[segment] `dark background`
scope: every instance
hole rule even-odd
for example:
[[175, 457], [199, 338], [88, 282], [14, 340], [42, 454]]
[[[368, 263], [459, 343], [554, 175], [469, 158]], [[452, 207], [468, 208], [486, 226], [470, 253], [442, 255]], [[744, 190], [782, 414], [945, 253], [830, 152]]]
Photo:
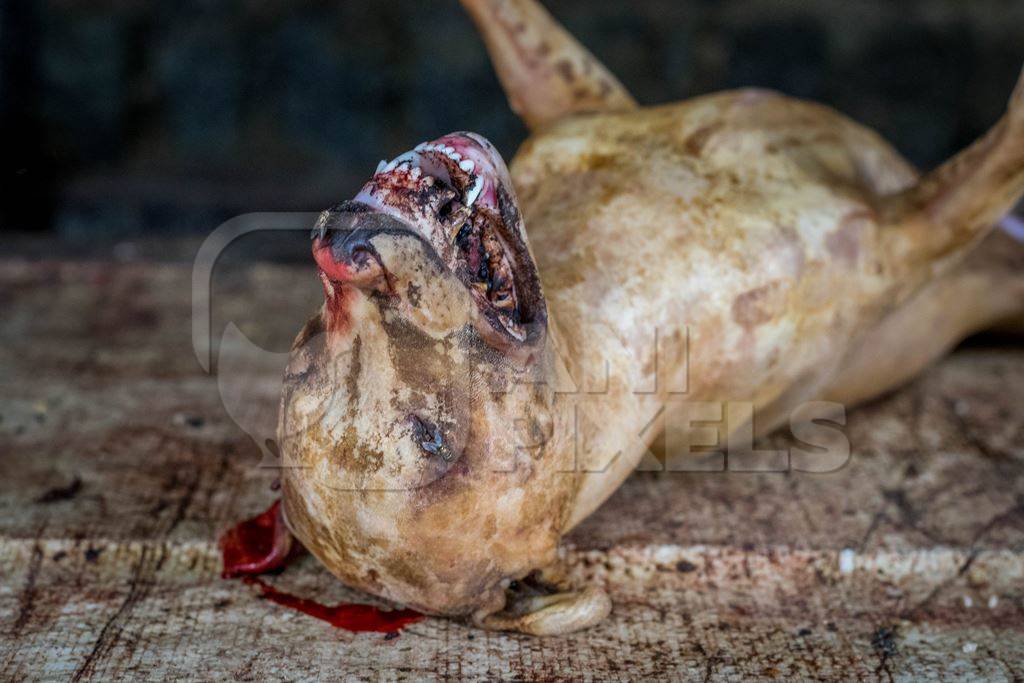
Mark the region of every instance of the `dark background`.
[[[0, 224], [3, 230], [49, 231], [67, 243], [206, 233], [231, 215], [254, 210], [318, 210], [353, 194], [381, 158], [389, 158], [422, 140], [457, 128], [482, 132], [509, 156], [527, 133], [508, 108], [481, 43], [455, 0], [293, 0], [192, 2], [9, 0], [0, 4], [0, 110], [3, 144], [0, 160]], [[1024, 3], [1020, 0], [871, 0], [770, 2], [753, 0], [548, 0], [543, 4], [620, 77], [642, 103], [666, 102], [735, 86], [758, 85], [827, 103], [881, 132], [915, 163], [929, 167], [971, 141], [999, 117], [1024, 58]]]

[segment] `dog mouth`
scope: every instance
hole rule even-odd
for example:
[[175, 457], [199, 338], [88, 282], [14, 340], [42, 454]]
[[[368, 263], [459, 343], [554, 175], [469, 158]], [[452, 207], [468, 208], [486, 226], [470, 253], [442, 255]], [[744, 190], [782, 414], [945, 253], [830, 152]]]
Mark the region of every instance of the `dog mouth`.
[[[526, 338], [530, 295], [523, 293], [532, 286], [523, 279], [533, 274], [508, 173], [500, 156], [488, 141], [472, 133], [453, 133], [419, 145], [389, 161], [381, 161], [372, 177], [346, 207], [366, 212], [379, 212], [397, 220], [427, 241], [441, 259], [467, 286], [478, 305], [497, 326], [514, 339], [522, 341]], [[358, 249], [347, 255], [348, 267], [339, 267], [337, 253], [328, 258], [314, 229], [314, 254], [321, 269], [329, 278], [352, 281], [355, 272], [375, 265], [372, 254]]]

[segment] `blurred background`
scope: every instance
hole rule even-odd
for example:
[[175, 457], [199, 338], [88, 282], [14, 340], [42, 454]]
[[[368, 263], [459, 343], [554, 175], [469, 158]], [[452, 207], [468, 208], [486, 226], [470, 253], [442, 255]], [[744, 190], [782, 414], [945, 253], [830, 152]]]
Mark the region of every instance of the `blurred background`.
[[[142, 237], [204, 235], [233, 214], [261, 210], [319, 210], [353, 194], [382, 158], [389, 158], [420, 141], [457, 128], [482, 132], [509, 156], [527, 134], [509, 109], [480, 41], [455, 0], [247, 0], [199, 2], [10, 0], [0, 3], [0, 120], [4, 145], [0, 160], [0, 227], [59, 237], [61, 244], [100, 244]], [[827, 103], [881, 132], [918, 166], [929, 167], [970, 142], [998, 118], [1024, 59], [1024, 3], [1020, 0], [787, 0], [545, 0], [544, 5], [621, 78], [642, 103], [659, 103], [738, 86], [762, 86]]]

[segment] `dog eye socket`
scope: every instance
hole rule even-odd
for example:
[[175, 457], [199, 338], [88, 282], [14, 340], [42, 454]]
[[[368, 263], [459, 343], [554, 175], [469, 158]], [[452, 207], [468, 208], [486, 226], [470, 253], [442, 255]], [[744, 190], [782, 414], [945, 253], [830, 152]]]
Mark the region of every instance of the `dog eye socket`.
[[452, 461], [454, 455], [445, 442], [441, 429], [431, 422], [413, 414], [409, 416], [413, 429], [413, 437], [420, 449], [430, 456], [439, 456], [446, 462]]

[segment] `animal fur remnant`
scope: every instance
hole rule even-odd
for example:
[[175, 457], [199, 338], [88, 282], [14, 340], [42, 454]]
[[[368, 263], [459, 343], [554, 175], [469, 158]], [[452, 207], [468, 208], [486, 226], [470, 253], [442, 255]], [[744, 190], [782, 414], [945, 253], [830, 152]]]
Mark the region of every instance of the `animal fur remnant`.
[[[278, 428], [283, 464], [283, 514], [292, 533], [344, 583], [433, 615], [465, 616], [481, 627], [547, 635], [591, 626], [609, 614], [611, 601], [598, 586], [572, 586], [557, 566], [559, 539], [603, 502], [638, 464], [659, 431], [685, 431], [672, 411], [679, 402], [751, 405], [757, 426], [729, 423], [730, 429], [762, 433], [786, 422], [793, 410], [811, 400], [859, 401], [889, 389], [967, 333], [1022, 311], [1020, 277], [969, 318], [944, 315], [961, 284], [979, 288], [1024, 263], [1007, 233], [990, 232], [1024, 191], [1024, 80], [1013, 91], [1007, 112], [987, 135], [933, 172], [921, 176], [877, 135], [827, 108], [759, 89], [725, 92], [671, 105], [639, 107], [614, 77], [532, 0], [462, 0], [482, 34], [510, 101], [532, 131], [508, 168], [490, 143], [475, 133], [453, 133], [419, 145], [381, 166], [356, 196], [321, 214], [311, 239], [326, 302], [297, 337], [286, 374]], [[988, 252], [1001, 263], [978, 263], [975, 254]]]

